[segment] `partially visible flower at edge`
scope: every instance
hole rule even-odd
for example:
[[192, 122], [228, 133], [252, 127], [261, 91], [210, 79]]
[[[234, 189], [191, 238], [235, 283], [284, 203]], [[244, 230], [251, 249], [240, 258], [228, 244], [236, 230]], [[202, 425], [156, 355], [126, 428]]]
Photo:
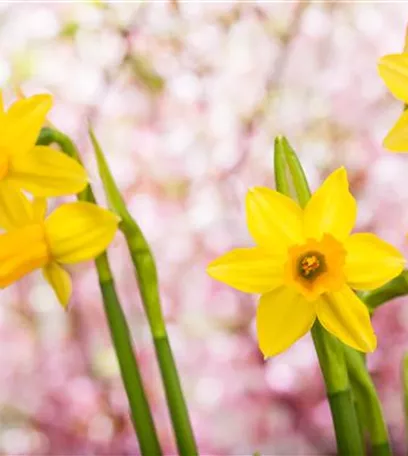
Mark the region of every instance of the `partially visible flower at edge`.
[[255, 241], [256, 247], [235, 249], [210, 263], [207, 270], [210, 276], [241, 291], [261, 294], [257, 311], [257, 330], [260, 348], [265, 357], [272, 356], [282, 352], [310, 330], [317, 318], [324, 327], [347, 345], [364, 352], [375, 351], [376, 339], [367, 308], [351, 289], [368, 290], [379, 287], [402, 272], [405, 262], [404, 257], [397, 249], [372, 234], [366, 233], [350, 234], [355, 222], [357, 209], [355, 200], [349, 191], [346, 169], [340, 168], [329, 176], [319, 189], [315, 192], [303, 211], [294, 200], [268, 188], [256, 187], [249, 190], [246, 201], [247, 222], [250, 233]]
[[[77, 193], [84, 189], [88, 182], [87, 174], [84, 168], [73, 159], [59, 151], [47, 146], [35, 146], [36, 141], [48, 113], [52, 106], [52, 96], [45, 94], [36, 95], [14, 102], [6, 112], [3, 104], [1, 91], [0, 93], [0, 197], [6, 191], [20, 194], [19, 190], [24, 190], [37, 197], [46, 197], [67, 195]], [[0, 212], [0, 227], [4, 218]]]
[[94, 258], [105, 250], [111, 242], [117, 230], [119, 219], [115, 214], [94, 204], [86, 202], [76, 202], [62, 204], [45, 219], [46, 207], [46, 201], [41, 198], [30, 201], [23, 195], [17, 196], [12, 192], [7, 194], [7, 198], [1, 201], [0, 210], [7, 221], [7, 226], [10, 231], [0, 235], [0, 287], [4, 288], [35, 269], [42, 268], [44, 276], [53, 288], [61, 304], [66, 307], [69, 301], [72, 290], [71, 280], [69, 274], [61, 265], [73, 264], [89, 260]]
[[[378, 60], [378, 71], [386, 86], [395, 97], [406, 105], [408, 105], [408, 53], [405, 52], [400, 54], [392, 54], [384, 56]], [[395, 152], [408, 152], [408, 111], [404, 110], [400, 117], [385, 138], [383, 144], [386, 149]]]

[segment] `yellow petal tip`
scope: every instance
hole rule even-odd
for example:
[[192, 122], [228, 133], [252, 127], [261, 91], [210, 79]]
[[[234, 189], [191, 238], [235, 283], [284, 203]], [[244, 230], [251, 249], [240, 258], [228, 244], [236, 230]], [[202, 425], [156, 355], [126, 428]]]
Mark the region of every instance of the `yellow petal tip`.
[[388, 133], [384, 139], [382, 144], [385, 149], [391, 152], [398, 153], [404, 153], [408, 152], [408, 141], [407, 137], [408, 123], [408, 112], [404, 110], [404, 113], [400, 117], [395, 124]]
[[71, 279], [68, 272], [64, 269], [56, 262], [51, 262], [44, 267], [43, 268], [43, 274], [48, 283], [51, 285], [60, 304], [63, 309], [67, 310], [70, 299], [72, 292], [72, 284]]
[[372, 353], [376, 350], [377, 346], [377, 338], [374, 332], [373, 332], [369, 334], [366, 333], [364, 338], [361, 338], [360, 342], [357, 346], [353, 347], [364, 353]]
[[343, 166], [341, 166], [333, 171], [326, 179], [326, 181], [330, 181], [335, 183], [335, 185], [345, 185], [348, 190], [349, 186], [347, 169]]
[[367, 353], [372, 353], [376, 350], [377, 346], [377, 339], [374, 333], [373, 333], [372, 337], [368, 343], [365, 351]]
[[402, 101], [408, 101], [407, 81], [408, 79], [408, 56], [406, 52], [386, 55], [380, 58], [377, 62], [377, 71], [390, 92], [398, 99]]
[[377, 61], [377, 68], [379, 69], [386, 63], [388, 59], [388, 55], [384, 55], [386, 56], [381, 56]]
[[336, 170], [334, 171], [334, 175], [338, 176], [343, 179], [347, 181], [348, 184], [348, 177], [347, 170], [343, 165]]
[[211, 278], [215, 279], [216, 277], [216, 276], [215, 272], [218, 261], [218, 259], [216, 259], [214, 260], [208, 264], [206, 268], [206, 272]]

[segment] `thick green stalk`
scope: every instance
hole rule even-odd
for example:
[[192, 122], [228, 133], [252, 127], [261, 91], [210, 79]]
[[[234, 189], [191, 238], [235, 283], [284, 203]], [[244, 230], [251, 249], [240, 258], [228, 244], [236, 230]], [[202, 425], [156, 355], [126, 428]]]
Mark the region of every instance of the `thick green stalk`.
[[388, 456], [392, 455], [392, 451], [390, 445], [391, 444], [387, 441], [382, 444], [374, 445], [372, 447], [371, 455], [374, 456]]
[[124, 234], [135, 270], [140, 292], [154, 342], [157, 357], [164, 386], [168, 405], [179, 452], [183, 456], [193, 456], [198, 453], [180, 380], [169, 341], [161, 308], [156, 265], [150, 248], [140, 228], [128, 211], [125, 203], [115, 182], [99, 144], [92, 130], [90, 130], [90, 134], [97, 160], [100, 174], [110, 206], [121, 218], [120, 228]]
[[153, 420], [143, 385], [141, 375], [134, 354], [128, 325], [117, 295], [112, 274], [106, 252], [95, 259], [101, 291], [103, 296], [104, 307], [121, 372], [122, 378], [129, 401], [132, 418], [138, 438], [142, 454], [148, 456], [158, 456], [162, 454]]
[[[114, 281], [106, 251], [99, 256], [95, 260], [100, 286], [103, 298], [104, 308], [117, 358], [119, 363], [122, 378], [129, 402], [132, 420], [138, 439], [142, 456], [160, 456], [162, 453], [151, 413], [145, 392], [139, 368], [133, 350], [129, 328], [115, 289]], [[52, 129], [44, 128], [36, 144], [45, 145], [57, 143], [66, 154], [81, 162], [78, 152], [70, 138], [62, 133]], [[92, 190], [89, 186], [77, 196], [79, 200], [97, 203]]]
[[[364, 455], [364, 449], [349, 382], [342, 344], [335, 337], [330, 334], [316, 321], [311, 331], [320, 366], [326, 386], [327, 395], [332, 415], [339, 455]], [[275, 142], [275, 173], [282, 173], [282, 169], [286, 173], [279, 175], [275, 178], [277, 190], [291, 197], [289, 190], [291, 186], [289, 183], [283, 187], [282, 181], [287, 180], [289, 175], [300, 206], [304, 208], [311, 197], [311, 193], [303, 170], [294, 151], [284, 137], [276, 137]]]
[[364, 301], [370, 310], [370, 311], [374, 311], [378, 307], [387, 302], [395, 298], [406, 295], [408, 294], [408, 271], [404, 270], [400, 275], [396, 277], [386, 284], [374, 290], [369, 291], [359, 294], [361, 299]]
[[320, 366], [323, 376], [325, 382], [327, 395], [331, 411], [336, 437], [337, 447], [339, 455], [364, 455], [364, 449], [358, 421], [353, 401], [352, 393], [349, 382], [347, 369], [345, 363], [344, 354], [341, 343], [335, 337], [330, 334], [316, 321], [311, 331]]
[[352, 388], [353, 396], [357, 403], [357, 406], [360, 413], [360, 423], [369, 434], [372, 447], [372, 455], [386, 455], [390, 456], [392, 454], [388, 439], [388, 430], [382, 414], [381, 405], [372, 380], [368, 372], [365, 367], [365, 362], [363, 354], [345, 345], [343, 345], [348, 374]]

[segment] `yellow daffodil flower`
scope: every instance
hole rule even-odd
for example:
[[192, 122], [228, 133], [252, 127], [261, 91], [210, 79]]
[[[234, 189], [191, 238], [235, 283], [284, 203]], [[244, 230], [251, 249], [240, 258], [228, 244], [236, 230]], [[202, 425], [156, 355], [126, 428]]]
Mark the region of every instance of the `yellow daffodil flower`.
[[[387, 55], [381, 58], [378, 63], [378, 71], [390, 92], [399, 100], [408, 105], [408, 53]], [[384, 147], [393, 152], [408, 152], [408, 111], [404, 111], [396, 123], [390, 131], [384, 140]]]
[[47, 114], [52, 105], [52, 97], [46, 94], [36, 95], [16, 101], [6, 112], [0, 92], [0, 194], [5, 191], [3, 183], [8, 182], [7, 191], [12, 191], [16, 189], [25, 190], [38, 197], [60, 196], [77, 193], [84, 189], [88, 180], [86, 172], [83, 167], [74, 160], [61, 152], [47, 146], [35, 146], [36, 141]]
[[350, 234], [356, 219], [356, 203], [349, 191], [346, 170], [341, 168], [331, 174], [312, 197], [303, 211], [294, 200], [268, 188], [258, 187], [249, 190], [246, 201], [247, 225], [257, 247], [235, 249], [212, 262], [208, 267], [208, 275], [241, 291], [261, 294], [257, 312], [257, 327], [260, 349], [266, 357], [280, 353], [309, 331], [317, 318], [324, 327], [347, 345], [364, 352], [372, 352], [376, 347], [376, 339], [366, 306], [351, 289], [369, 290], [381, 286], [399, 274], [403, 269], [405, 261], [399, 251], [374, 235], [366, 233]]
[[42, 268], [44, 276], [53, 288], [61, 304], [66, 308], [71, 294], [71, 280], [69, 275], [62, 265], [74, 264], [92, 259], [104, 251], [112, 240], [117, 230], [118, 222], [118, 217], [110, 211], [101, 208], [94, 204], [83, 202], [66, 203], [60, 206], [45, 219], [46, 204], [44, 199], [37, 199], [31, 202], [23, 195], [16, 200], [20, 205], [13, 207], [11, 198], [1, 200], [0, 209], [4, 214], [9, 232], [0, 235], [0, 287], [4, 288], [35, 269]]

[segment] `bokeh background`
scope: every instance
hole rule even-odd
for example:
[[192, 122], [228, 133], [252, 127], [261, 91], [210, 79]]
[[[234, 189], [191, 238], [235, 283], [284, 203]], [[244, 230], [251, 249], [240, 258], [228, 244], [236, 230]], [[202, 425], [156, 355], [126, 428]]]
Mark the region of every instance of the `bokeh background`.
[[[256, 298], [235, 291], [206, 277], [206, 263], [232, 247], [250, 245], [242, 203], [248, 186], [273, 184], [272, 152], [274, 135], [286, 134], [301, 157], [313, 189], [332, 169], [345, 164], [359, 205], [358, 230], [370, 230], [404, 249], [408, 227], [408, 156], [386, 153], [380, 144], [402, 108], [388, 93], [376, 73], [376, 60], [381, 55], [402, 50], [408, 13], [407, 3], [286, 1], [281, 3], [172, 1], [68, 3], [13, 2], [0, 4], [0, 82], [10, 103], [16, 83], [28, 94], [44, 91], [54, 93], [56, 103], [49, 119], [78, 142], [102, 204], [104, 200], [87, 134], [87, 121], [92, 122], [131, 210], [144, 230], [157, 258], [165, 316], [202, 455], [248, 455], [258, 451], [265, 455], [328, 455], [336, 451], [330, 416], [312, 342], [307, 336], [285, 353], [265, 362], [257, 348], [254, 327]], [[68, 312], [63, 311], [40, 275], [35, 273], [0, 293], [0, 454], [17, 455], [138, 455], [138, 447], [129, 422], [126, 402], [103, 311], [94, 268], [89, 264], [72, 269], [75, 279], [74, 296]], [[380, 346], [367, 362], [379, 390], [397, 455], [405, 453], [400, 364], [408, 343], [408, 300], [400, 299], [380, 308], [373, 319]], [[119, 289], [129, 319], [159, 433], [168, 456], [176, 452], [163, 396], [162, 387], [130, 262], [120, 235], [109, 250]]]

